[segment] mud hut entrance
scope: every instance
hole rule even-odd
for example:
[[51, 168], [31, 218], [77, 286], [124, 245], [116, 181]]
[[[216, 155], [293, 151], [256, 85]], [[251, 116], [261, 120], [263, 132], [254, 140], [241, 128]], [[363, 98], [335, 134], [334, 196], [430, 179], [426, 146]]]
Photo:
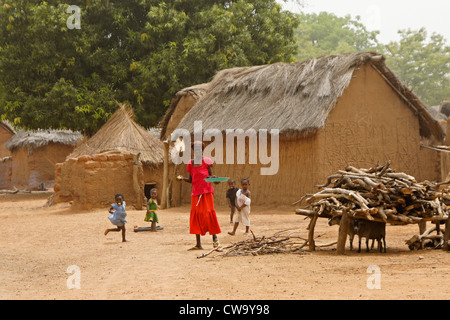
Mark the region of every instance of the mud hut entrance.
[[151, 198], [151, 194], [150, 193], [151, 189], [156, 188], [156, 182], [149, 182], [151, 183], [146, 183], [144, 189], [144, 193], [146, 198], [149, 199]]

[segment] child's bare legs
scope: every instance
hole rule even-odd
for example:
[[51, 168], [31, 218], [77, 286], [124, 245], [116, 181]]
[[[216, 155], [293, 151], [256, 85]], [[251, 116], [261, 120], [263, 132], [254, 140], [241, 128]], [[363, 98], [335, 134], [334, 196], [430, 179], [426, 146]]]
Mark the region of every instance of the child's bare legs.
[[126, 232], [125, 225], [124, 225], [120, 228], [122, 228], [122, 242], [126, 242], [127, 241], [125, 237]]
[[233, 217], [235, 212], [235, 208], [236, 207], [232, 206], [230, 208], [231, 211], [230, 216], [230, 224], [233, 223]]
[[126, 232], [125, 225], [121, 226], [117, 226], [119, 227], [111, 229], [106, 229], [104, 233], [105, 237], [109, 232], [117, 232], [122, 231], [122, 242], [126, 242], [127, 241], [125, 237]]
[[246, 229], [245, 234], [249, 234], [249, 231], [250, 227], [248, 226], [246, 226]]
[[152, 221], [151, 226], [151, 230], [152, 232], [156, 232], [157, 231], [156, 226], [156, 222]]
[[235, 235], [237, 229], [239, 225], [239, 222], [236, 222], [234, 225], [233, 230], [232, 232], [228, 232], [228, 234], [233, 235]]

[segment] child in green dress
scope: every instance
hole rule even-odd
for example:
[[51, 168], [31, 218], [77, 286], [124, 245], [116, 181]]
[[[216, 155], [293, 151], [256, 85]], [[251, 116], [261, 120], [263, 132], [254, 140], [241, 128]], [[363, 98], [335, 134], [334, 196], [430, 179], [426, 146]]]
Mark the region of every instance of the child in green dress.
[[147, 210], [146, 215], [144, 220], [148, 222], [151, 222], [151, 231], [156, 231], [156, 223], [160, 221], [158, 221], [157, 210], [159, 207], [157, 200], [157, 190], [158, 189], [154, 188], [150, 190], [151, 196], [152, 197], [148, 199], [147, 204]]

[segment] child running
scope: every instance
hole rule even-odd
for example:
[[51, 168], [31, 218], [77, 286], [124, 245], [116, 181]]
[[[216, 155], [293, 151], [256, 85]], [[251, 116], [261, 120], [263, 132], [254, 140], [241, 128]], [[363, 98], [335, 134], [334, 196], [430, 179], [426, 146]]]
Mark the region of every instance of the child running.
[[157, 231], [156, 227], [156, 223], [159, 223], [158, 219], [157, 210], [159, 207], [157, 200], [157, 190], [158, 189], [154, 188], [150, 190], [151, 196], [151, 197], [147, 202], [147, 210], [146, 215], [144, 221], [151, 222], [151, 230], [149, 230], [153, 232]]
[[241, 186], [242, 188], [237, 191], [236, 196], [236, 203], [237, 213], [234, 220], [235, 222], [234, 227], [232, 232], [227, 233], [231, 235], [235, 235], [235, 234], [240, 222], [246, 227], [245, 235], [248, 235], [250, 227], [250, 214], [251, 194], [249, 189], [250, 183], [249, 178], [243, 178], [241, 181]]
[[115, 199], [116, 203], [113, 203], [108, 211], [110, 214], [108, 217], [112, 224], [117, 226], [117, 228], [111, 229], [106, 229], [104, 233], [105, 237], [109, 232], [117, 232], [122, 231], [122, 243], [127, 241], [125, 237], [126, 231], [125, 224], [128, 222], [124, 219], [127, 215], [125, 210], [126, 204], [124, 198], [122, 194], [116, 194]]
[[228, 205], [229, 206], [231, 211], [230, 214], [230, 224], [234, 223], [233, 222], [233, 217], [235, 213], [236, 206], [235, 205], [236, 197], [236, 193], [239, 189], [236, 187], [236, 183], [235, 180], [230, 178], [227, 182], [228, 182], [229, 189], [228, 189], [226, 193], [226, 197]]

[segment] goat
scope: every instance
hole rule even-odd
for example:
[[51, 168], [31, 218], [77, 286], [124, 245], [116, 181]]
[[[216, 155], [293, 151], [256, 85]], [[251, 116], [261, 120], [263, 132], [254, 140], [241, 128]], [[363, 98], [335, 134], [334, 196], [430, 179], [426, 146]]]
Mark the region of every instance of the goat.
[[[378, 240], [378, 248], [380, 252], [383, 252], [383, 247], [382, 240], [384, 244], [384, 253], [386, 253], [385, 229], [386, 225], [385, 223], [381, 222], [363, 220], [355, 219], [353, 225], [354, 223], [353, 232], [358, 235], [359, 241], [358, 251], [356, 252], [361, 252], [361, 240], [363, 237], [366, 238], [366, 252], [369, 252], [369, 239]], [[372, 249], [373, 247], [373, 241], [372, 243]]]

